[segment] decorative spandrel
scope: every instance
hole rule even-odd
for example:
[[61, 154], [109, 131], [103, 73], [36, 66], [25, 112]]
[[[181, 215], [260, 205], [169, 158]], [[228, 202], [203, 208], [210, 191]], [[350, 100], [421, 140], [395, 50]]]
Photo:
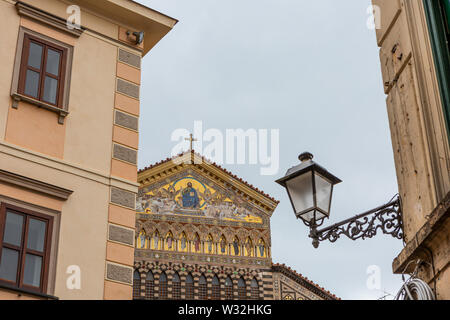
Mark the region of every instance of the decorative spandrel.
[[217, 219], [221, 220], [263, 224], [260, 211], [249, 204], [241, 197], [235, 193], [222, 189], [207, 179], [201, 177], [197, 177], [191, 174], [172, 179], [174, 181], [167, 181], [143, 189], [138, 198], [137, 203], [137, 212], [145, 214], [174, 215], [179, 215]]

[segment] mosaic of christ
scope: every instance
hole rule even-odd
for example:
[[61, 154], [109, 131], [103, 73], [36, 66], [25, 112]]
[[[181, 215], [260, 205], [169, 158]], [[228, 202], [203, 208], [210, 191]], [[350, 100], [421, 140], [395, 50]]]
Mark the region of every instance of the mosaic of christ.
[[241, 198], [237, 196], [226, 196], [222, 193], [205, 184], [194, 177], [188, 176], [146, 193], [142, 197], [138, 198], [137, 205], [137, 211], [141, 213], [154, 214], [180, 214], [213, 218], [228, 220], [262, 223], [262, 219], [249, 209]]

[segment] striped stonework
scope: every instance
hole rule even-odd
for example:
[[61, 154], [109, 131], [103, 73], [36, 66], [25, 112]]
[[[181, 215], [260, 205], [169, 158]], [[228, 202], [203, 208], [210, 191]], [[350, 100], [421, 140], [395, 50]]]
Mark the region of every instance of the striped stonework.
[[[194, 297], [195, 301], [199, 299], [199, 281], [202, 275], [206, 277], [207, 300], [212, 300], [212, 282], [215, 275], [219, 279], [220, 287], [220, 300], [226, 300], [225, 282], [227, 277], [231, 278], [233, 282], [233, 299], [238, 299], [238, 280], [242, 277], [246, 284], [246, 299], [252, 299], [251, 292], [251, 283], [254, 278], [257, 281], [260, 293], [259, 297], [262, 298], [263, 287], [262, 286], [263, 281], [260, 276], [261, 270], [223, 268], [219, 266], [208, 266], [170, 263], [172, 262], [163, 263], [155, 262], [151, 263], [142, 261], [143, 262], [135, 262], [134, 268], [141, 276], [141, 284], [146, 275], [150, 270], [155, 276], [156, 280], [163, 271], [167, 276], [168, 284], [168, 299], [173, 298], [172, 294], [173, 290], [173, 277], [176, 271], [180, 277], [181, 299], [186, 299], [186, 279], [189, 273], [193, 276]], [[160, 291], [157, 287], [159, 282], [155, 281], [155, 292]], [[159, 295], [155, 294], [152, 299], [159, 299]], [[140, 294], [147, 300], [152, 298]]]
[[[153, 272], [156, 280], [163, 271], [167, 276], [167, 295], [166, 299], [223, 300], [271, 300], [276, 299], [271, 252], [270, 218], [278, 202], [273, 198], [217, 165], [210, 163], [195, 152], [191, 151], [148, 167], [138, 172], [139, 189], [136, 206], [136, 244], [134, 269], [141, 273]], [[193, 188], [198, 194], [192, 191], [190, 196], [197, 198], [197, 206], [187, 208], [183, 203], [187, 187], [179, 182], [186, 179], [196, 180], [187, 188]], [[232, 216], [223, 206], [231, 208], [237, 213], [253, 208], [250, 213]], [[161, 299], [158, 294], [145, 299]], [[224, 198], [231, 199], [231, 207], [230, 202], [222, 203]], [[309, 285], [312, 291], [317, 287]], [[200, 207], [202, 202], [207, 210]]]
[[263, 290], [262, 294], [264, 300], [272, 300], [274, 299], [273, 290], [273, 281], [272, 272], [269, 268], [268, 270], [264, 270], [262, 273], [262, 286]]
[[[112, 107], [114, 116], [112, 125], [111, 158], [111, 176], [120, 179], [124, 184], [111, 187], [108, 221], [108, 233], [106, 271], [106, 281], [120, 282], [129, 286], [129, 298], [132, 296], [135, 235], [135, 214], [136, 196], [138, 191], [137, 182], [137, 156], [139, 137], [138, 130], [140, 78], [141, 72], [141, 53], [137, 50], [133, 52], [118, 47], [117, 55], [116, 78], [116, 91], [114, 103]], [[140, 271], [140, 279], [139, 294], [141, 298], [145, 298], [147, 274]], [[109, 287], [105, 285], [105, 297], [127, 299], [126, 292], [128, 288], [124, 291], [123, 296], [118, 296], [111, 292], [106, 292]]]

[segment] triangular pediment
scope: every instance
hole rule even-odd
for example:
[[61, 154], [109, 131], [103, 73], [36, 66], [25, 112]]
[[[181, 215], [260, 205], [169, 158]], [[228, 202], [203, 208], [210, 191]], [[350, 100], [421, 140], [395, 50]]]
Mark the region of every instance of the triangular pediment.
[[137, 203], [137, 213], [146, 214], [191, 216], [195, 218], [200, 218], [256, 224], [266, 224], [277, 204], [275, 200], [217, 165], [210, 162], [197, 154], [190, 152], [162, 162], [140, 171], [138, 178], [140, 185]]

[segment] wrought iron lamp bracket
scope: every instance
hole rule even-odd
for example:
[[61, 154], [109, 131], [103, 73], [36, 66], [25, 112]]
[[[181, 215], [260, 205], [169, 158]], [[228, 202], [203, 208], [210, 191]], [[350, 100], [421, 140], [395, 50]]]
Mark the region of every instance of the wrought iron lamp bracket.
[[392, 236], [398, 239], [403, 239], [403, 230], [401, 206], [401, 200], [399, 196], [396, 196], [396, 198], [388, 203], [330, 226], [319, 230], [316, 228], [324, 222], [322, 221], [318, 224], [309, 224], [310, 229], [310, 233], [309, 237], [313, 239], [313, 247], [318, 248], [320, 241], [328, 240], [333, 243], [338, 240], [342, 234], [353, 240], [370, 238], [375, 237], [379, 228], [384, 233]]

